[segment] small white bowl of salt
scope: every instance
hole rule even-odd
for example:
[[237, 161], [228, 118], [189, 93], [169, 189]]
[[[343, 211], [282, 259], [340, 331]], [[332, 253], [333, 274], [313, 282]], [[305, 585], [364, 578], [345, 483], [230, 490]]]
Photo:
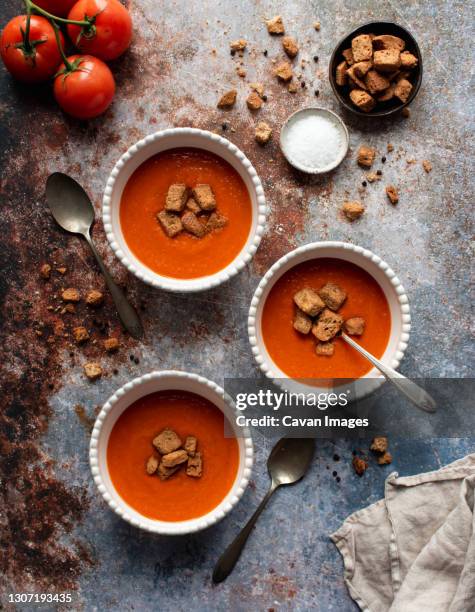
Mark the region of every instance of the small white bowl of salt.
[[349, 145], [349, 134], [345, 125], [338, 115], [327, 109], [320, 107], [308, 107], [295, 112], [287, 120], [282, 127], [280, 135], [280, 146], [283, 153], [289, 163], [300, 171], [311, 174], [322, 174], [332, 170], [338, 166], [346, 156]]

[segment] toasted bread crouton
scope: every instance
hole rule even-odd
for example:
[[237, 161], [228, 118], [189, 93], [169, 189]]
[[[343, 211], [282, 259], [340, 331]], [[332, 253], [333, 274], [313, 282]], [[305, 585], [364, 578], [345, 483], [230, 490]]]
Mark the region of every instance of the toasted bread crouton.
[[392, 456], [390, 452], [386, 452], [378, 457], [377, 458], [377, 463], [380, 465], [384, 465], [391, 464], [392, 462]]
[[69, 302], [76, 303], [80, 301], [80, 294], [78, 289], [74, 288], [66, 288], [62, 293], [62, 300], [66, 302]]
[[313, 323], [311, 317], [297, 307], [296, 307], [293, 321], [293, 325], [294, 329], [300, 333], [305, 334], [305, 335], [309, 333], [311, 329]]
[[162, 456], [173, 452], [178, 449], [182, 446], [182, 441], [176, 433], [176, 432], [168, 428], [167, 428], [162, 431], [153, 439], [152, 444]]
[[175, 214], [162, 210], [157, 214], [157, 218], [163, 230], [168, 237], [172, 238], [179, 234], [183, 229], [183, 225], [181, 220], [179, 216]]
[[325, 308], [321, 313], [317, 321], [312, 328], [312, 332], [319, 341], [325, 342], [330, 340], [338, 334], [343, 324], [343, 317], [327, 308]]
[[396, 49], [388, 49], [386, 50], [375, 51], [373, 59], [374, 68], [379, 72], [390, 73], [396, 70], [400, 67], [401, 63], [400, 52]]
[[222, 95], [217, 104], [217, 108], [226, 110], [230, 109], [235, 105], [237, 94], [237, 90], [234, 89], [229, 91]]
[[336, 284], [331, 282], [327, 282], [318, 292], [319, 295], [325, 303], [327, 307], [336, 312], [343, 304], [347, 297], [346, 293], [340, 286]]
[[345, 215], [350, 221], [354, 221], [362, 216], [365, 210], [365, 208], [360, 202], [356, 201], [347, 201], [343, 203], [342, 211]]
[[370, 446], [370, 450], [377, 453], [383, 453], [387, 451], [388, 447], [388, 441], [387, 437], [383, 436], [376, 436], [378, 437], [374, 437]]
[[359, 109], [364, 112], [370, 112], [374, 108], [375, 104], [375, 99], [371, 95], [364, 91], [360, 89], [353, 89], [350, 93], [350, 98], [353, 104]]
[[321, 342], [317, 343], [315, 351], [317, 355], [326, 356], [332, 356], [334, 353], [334, 343], [330, 341], [328, 342]]
[[82, 344], [89, 340], [90, 336], [86, 328], [82, 326], [79, 326], [72, 329], [74, 339], [77, 344]]
[[338, 86], [343, 86], [347, 84], [347, 72], [348, 66], [347, 62], [344, 60], [336, 67], [335, 76], [335, 81]]
[[379, 50], [385, 50], [394, 49], [400, 52], [404, 51], [405, 45], [405, 41], [398, 37], [392, 35], [388, 35], [384, 34], [384, 35], [375, 36], [372, 41], [373, 47], [376, 51]]
[[407, 102], [411, 94], [413, 87], [411, 83], [407, 79], [401, 78], [403, 79], [398, 80], [395, 87], [394, 94], [397, 97], [404, 103]]
[[356, 74], [355, 69], [356, 64], [355, 64], [349, 68], [346, 73], [350, 80], [350, 85], [352, 84], [357, 87], [361, 89], [366, 90], [367, 88], [365, 82]]
[[52, 266], [46, 263], [41, 266], [40, 271], [40, 275], [44, 280], [48, 280], [50, 278], [51, 274]]
[[186, 202], [188, 198], [188, 189], [186, 185], [182, 183], [176, 183], [170, 185], [166, 197], [165, 206], [165, 210], [169, 212], [174, 212], [178, 213], [184, 210]]
[[257, 142], [261, 145], [266, 144], [270, 139], [272, 135], [272, 129], [266, 122], [262, 121], [257, 123], [255, 130], [255, 138]]
[[430, 173], [432, 169], [432, 165], [430, 161], [426, 160], [423, 160], [422, 163], [423, 168], [426, 173]]
[[86, 376], [89, 380], [93, 381], [101, 377], [103, 372], [101, 367], [98, 363], [94, 362], [89, 362], [84, 364], [83, 368]]
[[198, 218], [194, 213], [190, 211], [186, 211], [183, 215], [181, 219], [183, 227], [186, 231], [191, 234], [198, 238], [202, 238], [206, 232], [205, 226]]
[[365, 327], [365, 322], [364, 318], [360, 317], [354, 317], [347, 319], [344, 323], [344, 331], [350, 335], [360, 336], [364, 333]]
[[370, 35], [362, 34], [352, 39], [351, 44], [354, 62], [357, 63], [362, 61], [366, 61], [371, 60], [373, 53], [373, 48], [371, 39]]
[[216, 207], [216, 202], [214, 194], [209, 184], [198, 184], [192, 189], [193, 196], [196, 201], [200, 207], [204, 211], [213, 211]]
[[197, 438], [194, 436], [187, 436], [187, 437], [184, 444], [184, 449], [187, 453], [188, 455], [192, 457], [195, 455], [197, 447]]
[[246, 49], [247, 45], [247, 41], [244, 39], [237, 39], [239, 40], [232, 41], [230, 44], [230, 49], [235, 52], [239, 52], [241, 53]]
[[354, 60], [353, 53], [351, 48], [350, 48], [343, 50], [342, 54], [345, 59], [345, 60], [349, 66], [353, 65], [354, 64]]
[[376, 150], [373, 148], [365, 145], [361, 145], [358, 150], [357, 155], [357, 162], [361, 167], [371, 168], [375, 158], [376, 154]]
[[175, 467], [187, 461], [189, 456], [185, 450], [181, 449], [182, 450], [177, 450], [162, 456], [162, 463], [164, 467], [169, 468]]
[[269, 20], [266, 21], [267, 31], [268, 29], [269, 34], [276, 35], [280, 35], [285, 33], [285, 29], [282, 17], [278, 15]]
[[320, 313], [324, 308], [325, 304], [316, 291], [311, 288], [307, 287], [297, 292], [294, 296], [294, 301], [298, 308], [311, 317], [313, 317]]
[[298, 54], [299, 50], [299, 46], [297, 42], [294, 38], [289, 36], [284, 36], [282, 42], [283, 48], [285, 52], [290, 58], [294, 58]]
[[190, 210], [192, 212], [196, 215], [197, 215], [202, 212], [201, 208], [194, 198], [190, 197], [187, 201], [186, 205], [186, 209]]
[[355, 456], [354, 458], [353, 456], [352, 462], [353, 468], [356, 474], [361, 477], [364, 474], [368, 467], [368, 463], [363, 458]]
[[191, 477], [196, 478], [201, 477], [202, 473], [202, 456], [200, 452], [196, 452], [194, 456], [188, 458], [188, 461], [186, 469], [186, 474]]
[[93, 289], [86, 294], [86, 296], [85, 300], [87, 305], [90, 306], [96, 307], [101, 305], [102, 304], [104, 300], [104, 296], [102, 292]]
[[284, 82], [287, 82], [291, 80], [293, 76], [292, 68], [289, 62], [283, 61], [278, 64], [276, 68], [275, 73], [278, 79]]
[[262, 99], [256, 91], [252, 91], [248, 96], [246, 100], [246, 103], [249, 109], [253, 111], [259, 110], [262, 106], [263, 105], [263, 101]]
[[228, 219], [222, 214], [216, 211], [212, 213], [207, 221], [205, 228], [205, 231], [208, 232], [221, 229], [228, 224]]
[[160, 480], [164, 481], [168, 479], [180, 469], [180, 465], [176, 466], [177, 467], [168, 468], [164, 466], [162, 461], [161, 461], [158, 467], [157, 474], [159, 476]]
[[157, 470], [159, 465], [159, 461], [157, 457], [153, 455], [148, 458], [146, 465], [146, 472], [148, 475], [152, 475], [156, 473]]
[[389, 80], [375, 70], [370, 70], [365, 77], [364, 81], [367, 89], [372, 95], [380, 93], [389, 88], [390, 84]]
[[392, 204], [394, 205], [398, 203], [399, 199], [398, 191], [396, 187], [392, 185], [388, 185], [386, 188], [386, 192], [387, 196], [391, 203]]
[[401, 68], [403, 69], [410, 70], [414, 69], [417, 65], [418, 64], [418, 60], [416, 56], [407, 51], [405, 51], [400, 55], [401, 63]]
[[395, 84], [391, 83], [388, 88], [383, 91], [376, 94], [375, 96], [378, 102], [386, 102], [390, 100], [394, 97], [395, 88]]
[[119, 340], [115, 337], [112, 337], [105, 339], [103, 343], [105, 350], [110, 353], [114, 352], [118, 350], [120, 346]]

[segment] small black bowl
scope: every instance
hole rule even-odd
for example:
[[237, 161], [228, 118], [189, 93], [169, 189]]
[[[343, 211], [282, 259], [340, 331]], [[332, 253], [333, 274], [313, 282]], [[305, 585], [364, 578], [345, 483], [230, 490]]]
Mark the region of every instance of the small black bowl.
[[[331, 57], [329, 67], [329, 78], [331, 86], [336, 97], [343, 106], [354, 114], [364, 117], [380, 117], [389, 116], [399, 112], [413, 101], [421, 86], [423, 70], [421, 52], [418, 44], [410, 32], [405, 28], [392, 22], [370, 22], [357, 28], [345, 36], [336, 46]], [[340, 87], [336, 85], [335, 76], [336, 66], [343, 60], [342, 51], [351, 46], [351, 40], [358, 35], [371, 33], [378, 35], [387, 34], [397, 36], [403, 39], [406, 44], [406, 49], [418, 58], [418, 65], [412, 72], [413, 76], [411, 80], [413, 89], [408, 100], [404, 103], [394, 98], [386, 103], [380, 103], [379, 109], [368, 112], [359, 111], [352, 103], [349, 97], [349, 86]]]

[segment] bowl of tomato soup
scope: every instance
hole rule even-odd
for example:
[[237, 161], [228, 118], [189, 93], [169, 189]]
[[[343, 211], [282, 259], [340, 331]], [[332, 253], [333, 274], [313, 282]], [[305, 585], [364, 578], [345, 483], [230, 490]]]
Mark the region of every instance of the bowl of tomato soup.
[[[251, 259], [258, 247], [264, 228], [267, 207], [261, 182], [254, 168], [242, 151], [228, 140], [210, 132], [192, 128], [175, 128], [161, 131], [146, 137], [131, 147], [117, 162], [107, 182], [103, 200], [103, 218], [106, 234], [113, 250], [122, 263], [135, 275], [150, 285], [170, 291], [191, 292], [209, 289], [227, 280], [239, 272]], [[189, 195], [199, 185], [208, 185], [215, 198], [215, 211], [225, 222], [222, 227], [204, 232], [198, 237], [185, 229], [172, 236], [168, 234], [159, 220], [159, 214], [164, 212], [169, 191], [172, 185], [186, 185]], [[212, 210], [201, 210], [195, 214], [205, 228]], [[179, 214], [173, 210], [167, 214], [174, 221], [188, 211], [188, 205]]]
[[352, 338], [384, 363], [396, 369], [400, 363], [409, 340], [410, 318], [408, 299], [401, 284], [393, 271], [381, 258], [364, 248], [343, 242], [318, 242], [299, 247], [278, 260], [263, 277], [253, 297], [248, 318], [248, 330], [253, 353], [262, 371], [271, 379], [291, 379], [298, 383], [324, 388], [330, 384], [338, 388], [338, 379], [365, 381], [359, 388], [359, 397], [368, 393], [384, 383], [382, 375], [364, 358], [337, 336], [331, 340], [333, 352], [330, 356], [316, 353], [316, 339], [312, 333], [301, 334], [293, 326], [295, 311], [294, 295], [303, 288], [308, 286], [317, 292], [328, 283], [338, 286], [346, 293], [346, 298], [338, 312], [345, 321], [356, 317], [363, 318], [365, 324], [363, 333]]
[[[249, 429], [236, 426], [234, 407], [221, 388], [211, 381], [193, 374], [176, 371], [151, 372], [128, 383], [116, 392], [105, 404], [98, 416], [91, 436], [90, 449], [90, 461], [92, 473], [99, 490], [111, 508], [121, 517], [133, 525], [154, 533], [176, 535], [194, 532], [206, 528], [220, 520], [230, 511], [242, 496], [249, 480], [253, 461], [253, 447]], [[190, 477], [184, 467], [166, 479], [161, 479], [158, 473], [147, 473], [150, 455], [158, 454], [152, 443], [158, 433], [171, 429], [184, 442], [191, 434], [197, 441], [197, 448], [203, 460], [200, 478]]]

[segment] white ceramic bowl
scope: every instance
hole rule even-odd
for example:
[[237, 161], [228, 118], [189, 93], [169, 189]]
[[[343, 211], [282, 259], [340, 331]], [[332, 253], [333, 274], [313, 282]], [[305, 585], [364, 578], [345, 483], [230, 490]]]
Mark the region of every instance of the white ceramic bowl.
[[[137, 378], [120, 388], [106, 403], [97, 417], [91, 437], [90, 446], [90, 463], [94, 480], [100, 492], [113, 511], [134, 526], [155, 533], [167, 535], [180, 535], [202, 530], [221, 520], [232, 509], [242, 496], [249, 482], [253, 461], [253, 445], [249, 430], [245, 428], [238, 428], [234, 421], [235, 410], [228, 396], [225, 396], [223, 389], [207, 379], [194, 374], [178, 371], [156, 371]], [[236, 435], [239, 451], [239, 465], [235, 481], [231, 489], [218, 506], [205, 515], [191, 520], [172, 522], [154, 520], [143, 516], [126, 503], [115, 490], [109, 474], [107, 463], [107, 449], [110, 433], [119, 416], [135, 401], [143, 396], [159, 391], [177, 389], [195, 393], [214, 403], [226, 416]]]
[[[123, 154], [114, 167], [107, 181], [103, 199], [103, 222], [107, 237], [114, 252], [127, 269], [141, 280], [155, 287], [174, 292], [193, 292], [207, 290], [228, 280], [250, 262], [260, 242], [264, 229], [267, 212], [267, 208], [262, 184], [252, 164], [240, 149], [226, 139], [211, 132], [192, 128], [174, 128], [157, 132], [146, 137], [131, 147]], [[121, 228], [119, 215], [120, 203], [123, 190], [129, 178], [140, 165], [152, 156], [163, 151], [179, 147], [191, 147], [203, 149], [219, 156], [229, 163], [239, 173], [249, 192], [253, 211], [251, 228], [247, 241], [235, 259], [226, 267], [212, 275], [191, 279], [176, 279], [158, 274], [143, 264], [130, 250], [124, 238]]]
[[[261, 320], [263, 308], [267, 297], [273, 285], [285, 272], [304, 261], [320, 258], [333, 258], [346, 260], [359, 266], [369, 273], [377, 282], [383, 291], [388, 302], [391, 316], [391, 327], [389, 341], [381, 360], [385, 364], [397, 370], [408, 343], [411, 320], [408, 299], [403, 287], [394, 272], [381, 258], [364, 248], [343, 242], [318, 242], [305, 245], [290, 252], [277, 261], [267, 272], [260, 282], [253, 296], [248, 317], [248, 332], [253, 354], [260, 368], [269, 378], [281, 381], [292, 390], [309, 391], [309, 387], [296, 381], [292, 381], [274, 362], [267, 351], [261, 329]], [[360, 381], [356, 389], [356, 394], [352, 399], [363, 397], [383, 384], [385, 378], [373, 367]], [[320, 391], [329, 391], [322, 387]], [[313, 386], [312, 391], [317, 391]]]

